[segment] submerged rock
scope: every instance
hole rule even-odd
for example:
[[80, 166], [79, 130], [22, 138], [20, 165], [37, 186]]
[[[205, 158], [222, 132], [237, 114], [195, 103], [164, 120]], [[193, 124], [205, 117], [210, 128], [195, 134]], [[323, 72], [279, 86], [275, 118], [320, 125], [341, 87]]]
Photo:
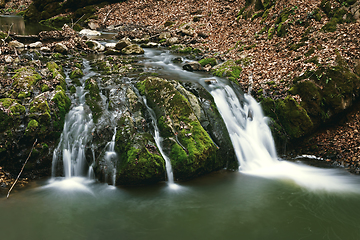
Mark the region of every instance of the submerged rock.
[[204, 69], [199, 62], [195, 61], [188, 63], [183, 66], [183, 69], [189, 71], [204, 71]]

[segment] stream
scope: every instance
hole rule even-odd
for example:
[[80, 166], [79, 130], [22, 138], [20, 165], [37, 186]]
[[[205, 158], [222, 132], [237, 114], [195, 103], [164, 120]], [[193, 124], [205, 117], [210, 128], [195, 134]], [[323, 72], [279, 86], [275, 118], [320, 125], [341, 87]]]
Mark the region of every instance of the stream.
[[[234, 172], [222, 170], [188, 181], [173, 184], [172, 170], [167, 166], [168, 181], [149, 186], [129, 187], [117, 187], [94, 180], [92, 165], [87, 172], [81, 164], [85, 161], [83, 147], [91, 141], [87, 137], [94, 126], [90, 116], [84, 111], [83, 88], [77, 88], [78, 102], [68, 113], [60, 143], [54, 154], [55, 161], [61, 151], [65, 170], [65, 178], [56, 177], [31, 182], [25, 189], [15, 189], [9, 199], [0, 195], [0, 232], [7, 239], [112, 239], [244, 239], [248, 240], [257, 239], [360, 239], [360, 178], [340, 168], [319, 168], [308, 166], [301, 161], [312, 156], [305, 156], [294, 159], [282, 159], [277, 156], [274, 143], [259, 104], [248, 94], [243, 95], [232, 88], [228, 80], [211, 76], [207, 73], [189, 72], [182, 70], [181, 64], [174, 64], [171, 60], [175, 57], [167, 49], [145, 49], [144, 59], [140, 61], [146, 71], [156, 71], [161, 77], [199, 83], [211, 93], [228, 129], [240, 167], [239, 171]], [[114, 134], [106, 146], [106, 155], [109, 162], [117, 158], [114, 149], [115, 127]], [[71, 166], [71, 160], [74, 155], [78, 160], [78, 166]], [[156, 129], [154, 134], [161, 145], [161, 137]], [[205, 83], [205, 79], [213, 79], [214, 83], [209, 85]], [[87, 77], [92, 76], [93, 72], [87, 72]], [[190, 60], [183, 57], [185, 62]]]

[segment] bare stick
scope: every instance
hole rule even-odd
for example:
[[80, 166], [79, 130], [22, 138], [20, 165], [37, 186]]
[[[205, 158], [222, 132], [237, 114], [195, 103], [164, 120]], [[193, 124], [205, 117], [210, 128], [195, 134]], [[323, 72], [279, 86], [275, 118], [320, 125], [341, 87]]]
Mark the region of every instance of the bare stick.
[[106, 15], [103, 21], [103, 24], [107, 21], [109, 14], [112, 12], [113, 8], [111, 8]]
[[81, 18], [85, 16], [85, 14], [83, 14], [74, 24], [73, 22], [72, 29], [74, 26], [75, 25], [81, 20]]
[[17, 182], [19, 178], [22, 173], [27, 162], [30, 157], [36, 143], [37, 143], [37, 139], [36, 139], [28, 156], [24, 164], [23, 165], [23, 166], [15, 181], [9, 190], [7, 196], [7, 200], [9, 197], [10, 193]]

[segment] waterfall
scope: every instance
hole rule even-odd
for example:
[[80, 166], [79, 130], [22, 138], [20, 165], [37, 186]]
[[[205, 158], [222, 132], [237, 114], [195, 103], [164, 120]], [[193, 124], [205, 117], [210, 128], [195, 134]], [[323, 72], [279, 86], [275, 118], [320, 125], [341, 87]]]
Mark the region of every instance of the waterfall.
[[147, 108], [152, 120], [152, 124], [154, 128], [154, 139], [159, 150], [161, 155], [165, 161], [165, 165], [167, 174], [168, 182], [169, 184], [173, 184], [174, 182], [173, 172], [170, 159], [169, 159], [163, 151], [162, 146], [162, 139], [160, 135], [160, 132], [158, 128], [156, 116], [154, 112], [147, 104], [146, 98], [144, 96], [143, 99], [144, 103]]
[[112, 185], [116, 186], [116, 172], [117, 158], [117, 154], [115, 151], [115, 143], [116, 131], [116, 127], [115, 127], [113, 136], [112, 137], [111, 141], [107, 143], [106, 147], [107, 149], [105, 153], [104, 159], [106, 163], [107, 168], [107, 172], [106, 176], [109, 172], [111, 175]]
[[[85, 152], [91, 142], [93, 133], [95, 126], [92, 119], [92, 115], [85, 103], [85, 96], [87, 92], [83, 89], [85, 76], [82, 80], [82, 86], [76, 87], [76, 98], [74, 103], [75, 107], [72, 108], [66, 116], [63, 131], [60, 138], [59, 144], [53, 153], [52, 170], [52, 177], [56, 177], [56, 170], [62, 158], [62, 162], [65, 178], [82, 177], [86, 175], [87, 160], [86, 162]], [[83, 62], [85, 66], [89, 67], [87, 62]]]
[[278, 162], [275, 146], [273, 139], [260, 105], [251, 95], [245, 94], [245, 102], [241, 104], [233, 89], [227, 85], [222, 88], [217, 88], [211, 91], [212, 95], [220, 113], [222, 116], [228, 130], [240, 166], [240, 170], [246, 171], [269, 166], [277, 162]]

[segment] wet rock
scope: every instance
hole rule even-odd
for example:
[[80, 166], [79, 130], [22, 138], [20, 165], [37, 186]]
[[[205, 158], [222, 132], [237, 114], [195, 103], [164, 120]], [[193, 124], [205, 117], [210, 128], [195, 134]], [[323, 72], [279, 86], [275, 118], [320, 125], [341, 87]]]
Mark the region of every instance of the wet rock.
[[158, 43], [150, 42], [148, 43], [139, 45], [141, 46], [139, 47], [146, 48], [157, 48], [159, 46]]
[[25, 46], [24, 44], [16, 40], [15, 40], [13, 41], [12, 41], [8, 43], [8, 47], [20, 48], [24, 48]]
[[204, 70], [200, 63], [196, 61], [194, 61], [189, 63], [188, 63], [183, 66], [183, 69], [189, 71], [204, 71]]
[[106, 51], [107, 50], [111, 49], [115, 49], [116, 45], [116, 43], [106, 43], [105, 46]]
[[180, 43], [179, 42], [179, 39], [176, 37], [172, 37], [168, 39], [167, 38], [166, 44], [170, 46], [176, 44]]
[[217, 152], [217, 148], [208, 134], [201, 125], [199, 121], [202, 117], [202, 109], [199, 102], [195, 96], [184, 88], [176, 81], [169, 81], [160, 78], [148, 77], [147, 79], [139, 83], [138, 86], [140, 93], [145, 95], [148, 101], [149, 106], [153, 109], [157, 116], [160, 135], [164, 138], [163, 143], [163, 150], [171, 160], [172, 167], [174, 172], [175, 179], [188, 179], [223, 167], [227, 162], [216, 158]]
[[126, 55], [135, 54], [143, 54], [144, 52], [144, 50], [139, 46], [135, 44], [131, 44], [133, 45], [130, 45], [126, 47], [121, 50], [121, 53]]
[[29, 44], [29, 47], [32, 48], [41, 48], [42, 46], [42, 42], [38, 41], [37, 42]]
[[47, 52], [51, 52], [51, 49], [48, 47], [42, 47], [41, 46], [40, 51]]
[[217, 82], [216, 79], [205, 79], [204, 82], [209, 85], [212, 84], [213, 84]]
[[57, 52], [62, 54], [66, 54], [68, 51], [68, 49], [64, 44], [60, 43], [56, 43], [54, 47], [54, 52]]
[[176, 57], [172, 59], [172, 62], [175, 63], [182, 63], [183, 61], [184, 60], [180, 57]]
[[89, 36], [100, 36], [101, 34], [100, 32], [93, 30], [88, 29], [84, 29], [80, 31], [79, 34]]
[[124, 40], [126, 39], [122, 40], [121, 40], [116, 43], [115, 48], [117, 50], [121, 50], [126, 47], [132, 45], [132, 43], [128, 40]]
[[105, 51], [105, 46], [104, 46], [98, 42], [93, 40], [88, 40], [87, 42], [86, 40], [86, 45], [91, 49], [95, 51], [101, 52]]
[[81, 69], [77, 68], [76, 68], [71, 72], [69, 77], [72, 79], [80, 78], [84, 76], [84, 75]]

